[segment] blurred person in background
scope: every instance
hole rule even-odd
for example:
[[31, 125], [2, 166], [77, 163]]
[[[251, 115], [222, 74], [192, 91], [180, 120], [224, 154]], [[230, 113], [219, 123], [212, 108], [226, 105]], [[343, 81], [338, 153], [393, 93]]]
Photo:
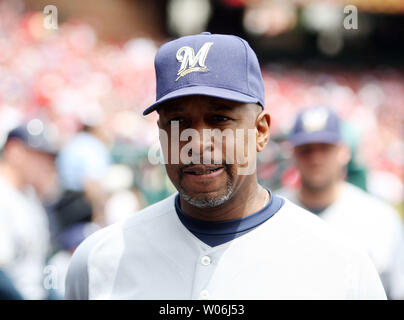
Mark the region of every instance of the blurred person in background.
[[10, 255], [12, 252], [12, 245], [10, 242], [12, 238], [9, 235], [7, 230], [8, 230], [7, 226], [0, 222], [0, 245], [1, 243], [0, 250], [0, 300], [23, 300], [21, 293], [17, 289], [7, 273], [3, 269], [2, 271], [2, 266], [10, 259]]
[[41, 126], [37, 126], [30, 121], [27, 125], [22, 125], [10, 131], [6, 139], [2, 152], [0, 163], [0, 224], [2, 225], [0, 253], [0, 268], [7, 273], [13, 283], [24, 299], [49, 299], [49, 293], [43, 285], [44, 269], [50, 246], [48, 217], [39, 198], [46, 198], [55, 186], [55, 169], [54, 162], [56, 151], [51, 141]]
[[[108, 192], [104, 186], [111, 160], [109, 150], [107, 146], [109, 140], [106, 133], [104, 125], [83, 125], [82, 129], [68, 140], [60, 149], [56, 158], [56, 167], [60, 184], [60, 189], [57, 199], [48, 206], [52, 249], [47, 263], [56, 268], [57, 274], [55, 295], [64, 296], [64, 279], [71, 256], [76, 247], [88, 236], [96, 230], [110, 222], [105, 216], [106, 211], [113, 210], [108, 205]], [[120, 202], [128, 202], [127, 197]]]
[[61, 198], [55, 207], [56, 220], [58, 221], [59, 229], [58, 240], [62, 249], [72, 252], [80, 242], [95, 230], [106, 224], [105, 217], [105, 212], [106, 195], [102, 181], [106, 176], [111, 160], [104, 128], [101, 126], [84, 126], [82, 130], [77, 134], [61, 148], [56, 161], [63, 193]]
[[349, 239], [364, 248], [372, 259], [379, 273], [388, 296], [392, 299], [399, 299], [404, 298], [404, 275], [403, 270], [404, 244], [403, 225], [399, 215], [392, 207], [354, 185], [345, 181], [347, 166], [351, 158], [350, 148], [343, 142], [341, 128], [342, 126], [338, 117], [330, 108], [323, 106], [316, 106], [301, 111], [298, 115], [290, 135], [289, 139], [293, 147], [293, 156], [301, 181], [300, 186], [295, 190], [285, 188], [278, 191], [280, 194], [322, 218]]

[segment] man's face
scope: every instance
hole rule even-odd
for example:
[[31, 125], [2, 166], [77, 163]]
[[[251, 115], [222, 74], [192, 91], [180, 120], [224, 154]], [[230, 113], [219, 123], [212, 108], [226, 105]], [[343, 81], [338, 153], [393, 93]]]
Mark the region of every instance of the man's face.
[[321, 190], [340, 180], [342, 176], [343, 169], [349, 160], [349, 152], [345, 146], [322, 143], [313, 143], [294, 147], [294, 156], [297, 167], [301, 175], [303, 188], [305, 187], [311, 190]]
[[13, 139], [7, 143], [4, 156], [18, 174], [22, 184], [25, 185], [30, 185], [34, 186], [38, 193], [47, 193], [44, 191], [53, 191], [48, 189], [54, 189], [56, 181], [56, 169], [54, 160], [55, 156], [47, 153], [35, 150], [29, 147], [23, 142], [18, 139]]
[[39, 196], [45, 198], [53, 193], [56, 186], [56, 168], [54, 160], [54, 156], [47, 153], [36, 151], [30, 148], [26, 148], [26, 158], [27, 162], [24, 168], [26, 182], [31, 185], [35, 188]]
[[[245, 175], [240, 174], [240, 170], [256, 161], [256, 154], [257, 150], [255, 145], [257, 133], [256, 126], [257, 118], [261, 110], [260, 106], [253, 104], [245, 104], [222, 99], [200, 96], [190, 96], [169, 101], [159, 108], [159, 128], [167, 133], [168, 138], [166, 152], [167, 160], [166, 169], [169, 177], [183, 199], [192, 205], [200, 208], [217, 207], [229, 200], [238, 189], [246, 183], [251, 183], [255, 177], [255, 169], [253, 174]], [[175, 137], [172, 132], [173, 124], [178, 125], [179, 136]], [[198, 136], [190, 136], [179, 139], [181, 135], [192, 131]], [[254, 141], [248, 140], [248, 130], [254, 135]], [[248, 163], [240, 164], [240, 159], [246, 160], [248, 157]], [[219, 133], [223, 134], [215, 140], [215, 134]], [[228, 139], [224, 132], [234, 139]], [[172, 160], [178, 158], [178, 163]], [[250, 142], [254, 143], [253, 149]]]

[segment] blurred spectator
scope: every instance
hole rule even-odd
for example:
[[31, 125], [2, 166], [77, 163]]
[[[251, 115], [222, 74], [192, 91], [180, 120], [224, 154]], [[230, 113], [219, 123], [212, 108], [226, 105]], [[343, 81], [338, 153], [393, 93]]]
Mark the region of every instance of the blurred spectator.
[[397, 212], [391, 207], [383, 202], [344, 180], [345, 169], [351, 157], [349, 149], [342, 141], [341, 127], [339, 119], [335, 112], [324, 106], [317, 106], [303, 111], [299, 113], [290, 135], [290, 141], [293, 146], [293, 157], [301, 178], [301, 184], [297, 190], [280, 189], [279, 193], [297, 204], [318, 215], [355, 244], [366, 250], [375, 264], [389, 298], [397, 299], [404, 298], [404, 273], [399, 265], [403, 262], [404, 227]]
[[109, 151], [104, 142], [99, 130], [100, 128], [88, 126], [84, 126], [83, 130], [74, 136], [60, 151], [57, 161], [58, 169], [60, 176], [61, 185], [65, 190], [80, 191], [91, 189], [88, 185], [99, 184], [100, 180], [105, 176], [110, 160]]
[[104, 213], [105, 209], [106, 194], [102, 186], [102, 181], [106, 175], [111, 161], [109, 151], [103, 140], [104, 138], [102, 127], [97, 126], [85, 126], [82, 131], [77, 134], [62, 147], [56, 161], [63, 193], [62, 197], [55, 207], [55, 212], [59, 226], [60, 233], [58, 237], [63, 249], [72, 250], [88, 235], [99, 227], [106, 225]]
[[0, 248], [0, 267], [8, 274], [18, 290], [25, 299], [46, 299], [48, 294], [43, 285], [43, 272], [49, 248], [49, 233], [47, 216], [37, 194], [45, 190], [43, 184], [45, 180], [52, 187], [55, 174], [54, 160], [56, 151], [42, 127], [35, 126], [31, 122], [11, 130], [5, 142], [0, 163], [0, 224], [5, 227], [1, 234], [2, 242]]

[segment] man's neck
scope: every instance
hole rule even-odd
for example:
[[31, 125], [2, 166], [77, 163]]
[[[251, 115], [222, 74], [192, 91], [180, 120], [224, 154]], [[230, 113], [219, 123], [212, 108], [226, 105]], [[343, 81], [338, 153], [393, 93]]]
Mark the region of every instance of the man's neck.
[[237, 219], [245, 217], [258, 211], [264, 207], [265, 203], [270, 201], [268, 191], [257, 183], [255, 183], [248, 187], [239, 187], [230, 200], [220, 206], [211, 208], [198, 208], [191, 205], [182, 199], [180, 197], [180, 203], [182, 211], [197, 219], [208, 221], [223, 221]]
[[309, 208], [316, 209], [325, 208], [329, 206], [335, 202], [339, 196], [343, 183], [343, 181], [338, 181], [338, 182], [331, 184], [325, 188], [320, 189], [316, 189], [306, 188], [303, 185], [298, 191], [297, 196], [299, 201], [304, 207]]

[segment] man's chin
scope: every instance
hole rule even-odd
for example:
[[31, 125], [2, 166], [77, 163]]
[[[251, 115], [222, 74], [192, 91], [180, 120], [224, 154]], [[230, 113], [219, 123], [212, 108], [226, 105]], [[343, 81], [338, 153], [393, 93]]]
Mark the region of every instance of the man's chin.
[[226, 190], [219, 193], [217, 192], [192, 193], [181, 190], [179, 191], [181, 198], [191, 205], [198, 208], [213, 208], [218, 207], [224, 204], [231, 199], [232, 195], [232, 189], [229, 185]]
[[201, 209], [208, 208], [213, 208], [218, 207], [224, 204], [227, 200], [225, 199], [218, 199], [212, 198], [206, 199], [208, 198], [203, 199], [199, 198], [188, 198], [188, 199], [184, 197], [184, 200], [188, 202], [189, 204], [193, 206]]
[[332, 183], [333, 182], [327, 181], [302, 181], [303, 185], [305, 188], [314, 192], [322, 191], [323, 190], [328, 188]]

